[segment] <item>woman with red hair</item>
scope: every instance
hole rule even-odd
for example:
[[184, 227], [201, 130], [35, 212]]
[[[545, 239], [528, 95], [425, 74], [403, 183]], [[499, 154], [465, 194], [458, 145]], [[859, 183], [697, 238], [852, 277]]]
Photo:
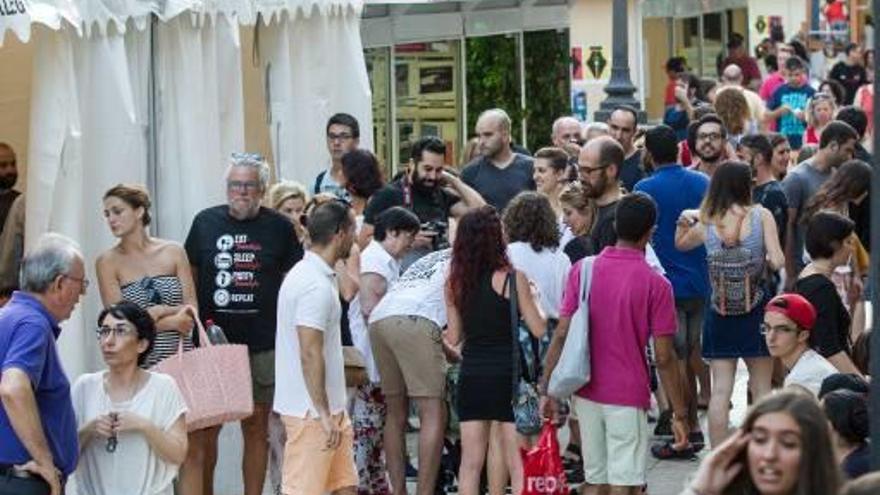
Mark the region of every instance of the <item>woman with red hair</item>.
[[447, 343], [454, 347], [463, 341], [458, 397], [458, 407], [462, 444], [462, 456], [459, 474], [460, 495], [476, 495], [479, 491], [480, 475], [486, 454], [491, 424], [496, 421], [502, 432], [503, 448], [512, 483], [512, 494], [522, 492], [522, 467], [512, 405], [514, 334], [518, 327], [511, 328], [510, 281], [514, 281], [520, 317], [534, 336], [541, 337], [546, 331], [546, 321], [535, 300], [536, 295], [523, 274], [513, 269], [507, 257], [501, 221], [495, 209], [489, 205], [468, 212], [460, 219], [456, 233], [446, 290], [446, 303], [448, 315]]

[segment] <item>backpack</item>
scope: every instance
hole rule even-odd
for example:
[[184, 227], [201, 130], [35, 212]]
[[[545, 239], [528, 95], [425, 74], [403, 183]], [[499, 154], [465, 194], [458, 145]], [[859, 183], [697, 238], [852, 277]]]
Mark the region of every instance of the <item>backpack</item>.
[[719, 237], [721, 246], [718, 250], [711, 252], [707, 255], [708, 272], [712, 289], [711, 304], [714, 311], [723, 316], [746, 315], [759, 304], [763, 297], [763, 291], [761, 277], [762, 260], [753, 256], [750, 249], [742, 245], [740, 238], [743, 222], [746, 216], [750, 216], [751, 212], [739, 219], [735, 240], [731, 243], [727, 243]]

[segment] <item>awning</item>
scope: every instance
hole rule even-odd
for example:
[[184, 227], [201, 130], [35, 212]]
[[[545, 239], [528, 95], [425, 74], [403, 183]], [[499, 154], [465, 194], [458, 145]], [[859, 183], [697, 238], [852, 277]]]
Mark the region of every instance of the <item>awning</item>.
[[642, 11], [644, 17], [691, 17], [702, 14], [724, 11], [730, 9], [747, 8], [748, 4], [748, 0], [643, 0]]
[[364, 0], [0, 0], [0, 47], [7, 30], [11, 31], [23, 42], [29, 42], [32, 24], [42, 24], [54, 30], [59, 30], [63, 22], [68, 23], [82, 35], [89, 37], [95, 32], [105, 34], [111, 25], [117, 32], [124, 33], [130, 24], [139, 30], [144, 29], [150, 16], [154, 14], [162, 21], [167, 21], [188, 12], [194, 24], [199, 24], [207, 17], [224, 16], [244, 25], [252, 25], [261, 17], [266, 25], [286, 12], [291, 18], [298, 17], [307, 18], [317, 13], [324, 16], [336, 14], [348, 9], [360, 15]]

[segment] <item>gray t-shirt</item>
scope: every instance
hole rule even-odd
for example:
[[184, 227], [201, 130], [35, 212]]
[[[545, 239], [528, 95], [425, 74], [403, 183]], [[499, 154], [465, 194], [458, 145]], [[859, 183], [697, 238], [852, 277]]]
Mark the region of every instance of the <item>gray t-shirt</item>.
[[803, 258], [804, 245], [806, 226], [800, 218], [806, 205], [822, 185], [831, 175], [831, 170], [822, 173], [812, 165], [813, 160], [806, 160], [798, 165], [787, 174], [782, 183], [782, 187], [787, 199], [789, 208], [796, 210], [794, 233], [794, 259], [795, 267], [800, 271], [805, 265]]
[[479, 157], [467, 165], [461, 173], [461, 179], [480, 194], [486, 202], [496, 208], [499, 212], [504, 209], [511, 199], [521, 192], [527, 190], [535, 190], [536, 186], [533, 179], [533, 158], [516, 153], [512, 162], [502, 170], [497, 167], [486, 157]]

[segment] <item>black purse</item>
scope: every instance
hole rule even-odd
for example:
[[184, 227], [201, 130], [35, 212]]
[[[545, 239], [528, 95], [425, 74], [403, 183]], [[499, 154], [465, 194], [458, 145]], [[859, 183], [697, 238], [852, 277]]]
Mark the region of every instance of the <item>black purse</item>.
[[524, 435], [535, 435], [540, 432], [543, 422], [541, 417], [539, 404], [540, 400], [536, 385], [529, 368], [522, 355], [519, 338], [519, 316], [516, 283], [516, 271], [511, 271], [508, 275], [510, 307], [510, 323], [513, 347], [512, 400], [513, 415], [517, 432]]

